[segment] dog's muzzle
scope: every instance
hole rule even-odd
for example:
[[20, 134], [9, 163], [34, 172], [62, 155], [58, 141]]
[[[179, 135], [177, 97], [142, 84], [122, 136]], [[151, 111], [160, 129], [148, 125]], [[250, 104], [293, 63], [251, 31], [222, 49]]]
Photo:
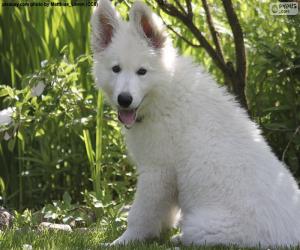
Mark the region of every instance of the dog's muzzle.
[[139, 109], [144, 100], [146, 96], [144, 96], [144, 97], [140, 103], [136, 108], [126, 108], [119, 106], [118, 109], [118, 118], [121, 123], [124, 124], [127, 129], [131, 128], [135, 123], [139, 123], [142, 122], [143, 118], [144, 118], [143, 115], [139, 115]]

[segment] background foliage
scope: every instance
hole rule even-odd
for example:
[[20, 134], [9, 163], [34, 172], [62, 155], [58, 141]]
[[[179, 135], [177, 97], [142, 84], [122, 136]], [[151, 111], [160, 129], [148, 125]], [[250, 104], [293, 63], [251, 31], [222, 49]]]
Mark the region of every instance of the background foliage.
[[[91, 11], [89, 7], [24, 8], [0, 7], [0, 110], [9, 107], [15, 107], [14, 122], [0, 128], [0, 194], [3, 205], [13, 208], [40, 208], [43, 204], [62, 199], [66, 190], [75, 202], [93, 203], [95, 207], [102, 207], [117, 203], [123, 204], [129, 202], [133, 195], [135, 179], [134, 169], [127, 159], [125, 148], [115, 114], [105, 103], [103, 107], [97, 91], [94, 87], [91, 72], [90, 30], [89, 21]], [[233, 2], [244, 32], [248, 58], [247, 99], [252, 118], [257, 121], [270, 145], [279, 158], [284, 160], [298, 179], [300, 178], [300, 133], [296, 133], [300, 125], [300, 53], [299, 49], [300, 35], [300, 17], [272, 16], [269, 11], [270, 1], [238, 1]], [[234, 50], [231, 33], [221, 5], [217, 2], [209, 1], [215, 23], [226, 57], [234, 57]], [[217, 69], [203, 49], [191, 47], [170, 30], [175, 46], [185, 55], [192, 56], [196, 61], [200, 62], [213, 74], [220, 84], [225, 84], [221, 72]], [[205, 16], [200, 1], [193, 1], [195, 21], [206, 36], [210, 38]], [[192, 42], [196, 42], [191, 33], [177, 20], [166, 15], [156, 8], [164, 20]], [[127, 17], [128, 3], [117, 0], [116, 4], [123, 17]], [[46, 86], [41, 96], [32, 96], [32, 91], [40, 82]], [[103, 148], [96, 139], [96, 135], [102, 128]], [[46, 207], [51, 216], [56, 212], [54, 205]], [[97, 160], [97, 153], [102, 152], [101, 165]], [[92, 184], [97, 181], [100, 189], [96, 191]], [[96, 165], [101, 167], [95, 176]], [[103, 109], [103, 114], [98, 111]]]

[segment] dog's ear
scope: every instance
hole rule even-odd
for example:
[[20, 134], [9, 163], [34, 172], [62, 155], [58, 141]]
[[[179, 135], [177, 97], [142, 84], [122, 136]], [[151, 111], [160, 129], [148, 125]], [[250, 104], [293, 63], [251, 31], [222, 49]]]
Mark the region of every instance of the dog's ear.
[[106, 48], [110, 43], [112, 39], [114, 33], [118, 27], [119, 25], [119, 18], [117, 13], [109, 1], [110, 0], [99, 0], [98, 5], [94, 10], [93, 14], [91, 18], [92, 32], [92, 47], [95, 53], [96, 52], [100, 52]]
[[167, 37], [166, 34], [164, 26], [157, 16], [149, 9], [147, 5], [139, 1], [138, 1], [133, 4], [133, 5], [130, 11], [130, 22], [134, 25], [138, 32], [140, 34], [145, 38], [146, 38], [149, 43], [149, 45], [157, 49], [159, 49], [163, 47]]

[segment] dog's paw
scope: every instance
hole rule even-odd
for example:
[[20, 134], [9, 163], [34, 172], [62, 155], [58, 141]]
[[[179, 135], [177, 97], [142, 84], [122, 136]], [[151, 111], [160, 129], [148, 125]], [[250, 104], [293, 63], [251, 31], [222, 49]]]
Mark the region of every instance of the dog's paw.
[[125, 245], [125, 242], [122, 242], [124, 243], [118, 241], [118, 239], [116, 240], [111, 243], [106, 243], [108, 242], [104, 243], [100, 243], [100, 247], [104, 249], [104, 248], [108, 248], [109, 249], [111, 247]]
[[155, 239], [159, 235], [158, 231], [157, 233], [150, 232], [147, 230], [142, 229], [136, 230], [138, 229], [133, 230], [127, 229], [121, 236], [111, 243], [111, 246], [122, 245], [126, 245], [129, 243], [137, 242], [141, 242]]
[[104, 248], [109, 248], [111, 245], [111, 243], [100, 243], [100, 246]]
[[122, 238], [122, 236], [120, 237], [108, 245], [111, 246], [125, 245], [130, 241], [126, 241], [128, 240]]
[[131, 242], [139, 240], [139, 239], [136, 234], [130, 233], [130, 231], [125, 231], [122, 235], [110, 244], [110, 246], [123, 245], [125, 245]]

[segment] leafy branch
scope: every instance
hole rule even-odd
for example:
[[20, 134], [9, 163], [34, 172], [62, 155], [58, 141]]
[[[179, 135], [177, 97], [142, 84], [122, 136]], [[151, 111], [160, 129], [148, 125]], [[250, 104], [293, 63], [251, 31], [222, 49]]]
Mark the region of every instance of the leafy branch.
[[247, 64], [243, 32], [237, 16], [234, 10], [233, 5], [231, 0], [222, 0], [222, 4], [224, 8], [229, 25], [230, 25], [233, 36], [233, 40], [235, 47], [235, 56], [234, 63], [225, 60], [221, 44], [219, 39], [219, 35], [214, 25], [214, 24], [209, 6], [206, 0], [202, 0], [202, 6], [205, 12], [207, 22], [212, 38], [213, 44], [206, 38], [197, 25], [194, 20], [194, 15], [191, 0], [185, 0], [183, 4], [176, 0], [175, 5], [165, 0], [155, 0], [155, 1], [163, 12], [177, 19], [185, 25], [199, 43], [199, 45], [191, 43], [188, 39], [184, 37], [176, 31], [168, 24], [167, 27], [191, 46], [196, 47], [202, 47], [212, 59], [218, 68], [220, 69], [224, 76], [225, 82], [231, 90], [236, 96], [241, 105], [247, 110], [248, 110], [247, 102], [245, 94], [245, 90], [247, 73]]

